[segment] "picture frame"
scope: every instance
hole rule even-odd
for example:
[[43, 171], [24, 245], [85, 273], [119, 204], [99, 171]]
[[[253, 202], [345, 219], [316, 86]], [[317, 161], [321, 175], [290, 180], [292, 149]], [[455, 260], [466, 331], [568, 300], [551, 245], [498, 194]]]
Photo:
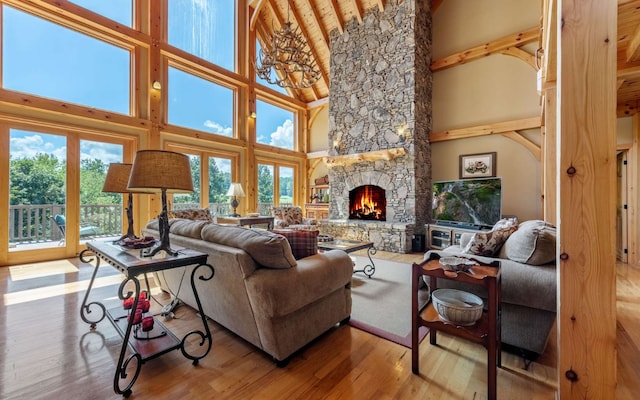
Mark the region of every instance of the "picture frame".
[[460, 155], [459, 158], [459, 179], [466, 179], [488, 177], [496, 177], [496, 164], [497, 152], [489, 152], [487, 153], [483, 153]]

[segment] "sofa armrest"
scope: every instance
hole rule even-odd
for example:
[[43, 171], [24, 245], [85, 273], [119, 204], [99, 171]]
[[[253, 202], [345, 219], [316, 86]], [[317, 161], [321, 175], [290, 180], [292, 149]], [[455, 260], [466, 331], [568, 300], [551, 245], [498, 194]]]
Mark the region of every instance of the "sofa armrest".
[[273, 223], [274, 229], [284, 228], [288, 227], [288, 225], [286, 221], [282, 219], [276, 218], [274, 218], [274, 222]]
[[350, 285], [353, 268], [352, 259], [342, 250], [331, 250], [298, 260], [297, 267], [286, 269], [274, 269], [260, 268], [246, 279], [247, 292], [254, 311], [273, 317], [285, 316], [334, 292]]

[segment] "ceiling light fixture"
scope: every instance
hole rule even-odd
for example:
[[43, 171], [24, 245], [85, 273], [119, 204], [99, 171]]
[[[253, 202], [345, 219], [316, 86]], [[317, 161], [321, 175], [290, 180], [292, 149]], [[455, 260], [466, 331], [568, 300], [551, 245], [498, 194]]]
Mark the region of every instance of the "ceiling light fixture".
[[320, 77], [321, 73], [310, 50], [306, 50], [308, 46], [301, 33], [298, 25], [294, 30], [287, 14], [287, 21], [279, 32], [274, 29], [273, 37], [261, 47], [256, 67], [257, 74], [261, 79], [284, 88], [298, 89], [311, 87]]

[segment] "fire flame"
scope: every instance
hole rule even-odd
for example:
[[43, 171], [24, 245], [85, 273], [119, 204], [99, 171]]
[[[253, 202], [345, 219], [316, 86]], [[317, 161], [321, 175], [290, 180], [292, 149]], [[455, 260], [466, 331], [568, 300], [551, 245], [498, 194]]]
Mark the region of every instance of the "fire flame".
[[365, 187], [365, 190], [359, 193], [359, 198], [356, 198], [352, 205], [352, 212], [361, 216], [375, 216], [375, 218], [379, 218], [384, 210], [378, 209], [378, 203], [374, 200], [372, 191], [370, 187]]

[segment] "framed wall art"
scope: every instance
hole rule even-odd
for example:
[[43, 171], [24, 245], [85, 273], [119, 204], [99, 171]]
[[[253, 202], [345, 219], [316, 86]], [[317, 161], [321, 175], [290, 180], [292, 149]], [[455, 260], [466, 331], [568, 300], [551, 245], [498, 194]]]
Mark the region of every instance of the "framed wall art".
[[459, 175], [460, 179], [464, 179], [488, 177], [496, 177], [496, 152], [486, 153], [459, 155]]

